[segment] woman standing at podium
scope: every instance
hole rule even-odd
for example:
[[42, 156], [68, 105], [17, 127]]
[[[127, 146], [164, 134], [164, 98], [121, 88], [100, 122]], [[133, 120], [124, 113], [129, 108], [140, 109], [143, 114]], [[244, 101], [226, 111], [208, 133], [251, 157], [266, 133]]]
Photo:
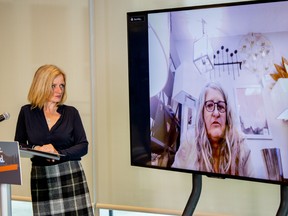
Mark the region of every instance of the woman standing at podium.
[[67, 95], [65, 90], [66, 80], [66, 75], [61, 69], [53, 65], [43, 65], [35, 73], [28, 95], [28, 100], [30, 104], [24, 105], [21, 109], [19, 114], [16, 128], [15, 139], [22, 147], [31, 148], [45, 152], [61, 154], [60, 160], [53, 160], [42, 157], [34, 157], [31, 159], [32, 163], [31, 178], [31, 190], [33, 209], [34, 215], [93, 215], [93, 211], [86, 179], [85, 174], [80, 162], [82, 156], [86, 155], [88, 150], [88, 143], [83, 125], [78, 110], [71, 106], [63, 105]]

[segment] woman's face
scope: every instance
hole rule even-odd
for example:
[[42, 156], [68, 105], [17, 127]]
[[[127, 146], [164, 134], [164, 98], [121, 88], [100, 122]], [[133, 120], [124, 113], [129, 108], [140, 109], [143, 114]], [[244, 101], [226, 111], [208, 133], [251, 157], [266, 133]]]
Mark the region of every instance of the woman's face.
[[226, 101], [225, 101], [223, 96], [218, 90], [212, 89], [208, 89], [207, 93], [206, 94], [204, 108], [204, 120], [208, 137], [211, 143], [212, 142], [217, 142], [222, 138], [225, 136], [226, 118]]
[[49, 102], [58, 103], [60, 102], [63, 96], [65, 89], [65, 84], [63, 75], [59, 75], [53, 80], [52, 87], [52, 92], [51, 96], [49, 100]]

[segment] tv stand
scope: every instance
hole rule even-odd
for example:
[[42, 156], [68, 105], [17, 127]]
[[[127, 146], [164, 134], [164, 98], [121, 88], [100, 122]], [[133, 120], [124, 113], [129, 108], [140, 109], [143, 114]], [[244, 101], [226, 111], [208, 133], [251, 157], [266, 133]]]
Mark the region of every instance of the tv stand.
[[[191, 174], [193, 175], [192, 184], [192, 191], [186, 205], [184, 210], [182, 214], [182, 216], [192, 216], [199, 200], [202, 188], [202, 175], [196, 174]], [[288, 214], [288, 186], [286, 185], [280, 185], [280, 205], [277, 212], [276, 216], [287, 216]]]
[[191, 174], [193, 175], [192, 184], [192, 191], [187, 203], [184, 210], [182, 214], [182, 216], [192, 216], [197, 204], [201, 193], [202, 187], [202, 175], [196, 174]]
[[288, 214], [288, 186], [286, 185], [281, 185], [280, 188], [281, 192], [280, 197], [280, 205], [278, 210], [276, 216], [287, 216]]

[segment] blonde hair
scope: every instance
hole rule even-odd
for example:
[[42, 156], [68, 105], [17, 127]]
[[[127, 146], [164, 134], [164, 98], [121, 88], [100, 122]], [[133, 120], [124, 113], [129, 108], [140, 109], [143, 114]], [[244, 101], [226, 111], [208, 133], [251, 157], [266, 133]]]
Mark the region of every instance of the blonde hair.
[[[52, 85], [54, 80], [57, 76], [62, 75], [64, 80], [65, 85], [66, 83], [66, 76], [64, 72], [61, 69], [54, 65], [44, 65], [40, 67], [39, 67], [35, 73], [30, 88], [28, 95], [28, 100], [31, 104], [33, 109], [37, 107], [41, 109], [45, 106], [44, 105], [50, 97], [52, 93]], [[67, 96], [65, 88], [64, 87], [62, 99], [61, 100], [58, 104], [62, 104], [66, 101]]]

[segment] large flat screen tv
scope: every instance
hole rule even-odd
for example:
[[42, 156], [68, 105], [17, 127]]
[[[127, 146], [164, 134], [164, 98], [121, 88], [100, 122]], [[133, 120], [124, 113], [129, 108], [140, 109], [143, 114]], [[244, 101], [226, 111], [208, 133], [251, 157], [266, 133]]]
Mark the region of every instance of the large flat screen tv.
[[130, 124], [131, 152], [131, 165], [135, 166], [199, 174], [214, 177], [240, 179], [284, 185], [288, 184], [288, 38], [288, 1], [251, 1], [231, 3], [131, 12], [127, 13]]

